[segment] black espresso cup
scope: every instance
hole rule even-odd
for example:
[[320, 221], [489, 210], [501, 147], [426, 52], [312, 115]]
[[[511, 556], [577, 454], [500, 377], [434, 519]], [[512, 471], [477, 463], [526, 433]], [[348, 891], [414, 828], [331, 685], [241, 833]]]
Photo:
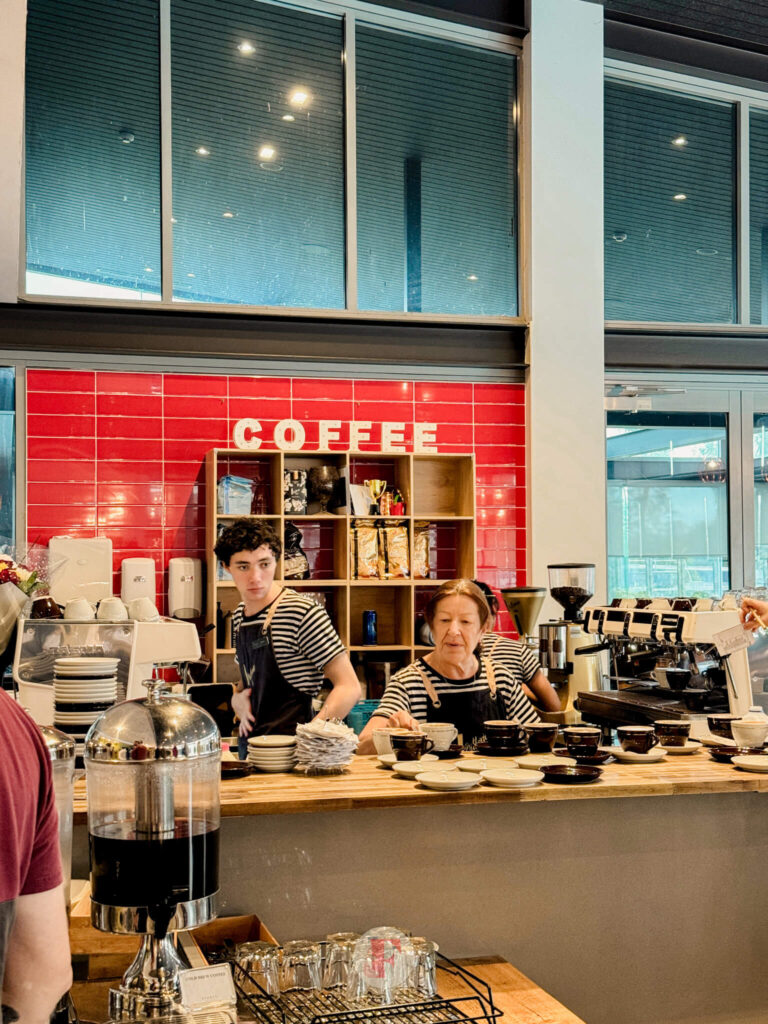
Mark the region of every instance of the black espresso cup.
[[660, 744], [667, 747], [685, 747], [687, 741], [689, 737], [692, 723], [687, 720], [657, 720], [654, 724], [655, 731], [659, 739]]
[[635, 725], [620, 726], [616, 729], [620, 744], [624, 751], [643, 754], [648, 752], [660, 742], [656, 734], [653, 726]]
[[414, 732], [405, 734], [391, 734], [390, 741], [397, 761], [410, 761], [417, 760], [434, 748], [434, 741], [423, 734]]
[[577, 744], [572, 743], [568, 743], [566, 748], [569, 756], [574, 758], [587, 757], [593, 757], [600, 752], [593, 746], [581, 743]]
[[484, 726], [488, 743], [494, 747], [506, 747], [527, 744], [526, 732], [520, 722], [515, 721], [493, 720], [484, 722]]
[[707, 720], [710, 733], [714, 736], [733, 740], [732, 723], [740, 718], [739, 715], [723, 713], [708, 715]]
[[543, 722], [525, 724], [524, 730], [528, 738], [529, 748], [532, 753], [548, 753], [553, 750], [559, 725]]
[[597, 752], [602, 737], [602, 733], [601, 729], [597, 727], [579, 726], [567, 726], [562, 729], [565, 743], [569, 747], [576, 744], [589, 746], [594, 754]]

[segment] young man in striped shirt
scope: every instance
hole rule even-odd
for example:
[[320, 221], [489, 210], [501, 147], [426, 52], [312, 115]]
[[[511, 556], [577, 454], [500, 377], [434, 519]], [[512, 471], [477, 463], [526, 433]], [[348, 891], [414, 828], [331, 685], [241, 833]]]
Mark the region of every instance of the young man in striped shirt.
[[223, 530], [215, 547], [215, 553], [232, 577], [242, 600], [232, 617], [236, 657], [241, 675], [241, 683], [232, 699], [232, 706], [239, 719], [239, 744], [241, 757], [246, 757], [248, 736], [293, 733], [297, 725], [313, 719], [312, 701], [326, 677], [333, 686], [317, 718], [343, 718], [361, 698], [360, 686], [346, 651], [325, 610], [309, 598], [275, 581], [277, 564], [282, 552], [282, 542], [269, 521], [241, 518]]

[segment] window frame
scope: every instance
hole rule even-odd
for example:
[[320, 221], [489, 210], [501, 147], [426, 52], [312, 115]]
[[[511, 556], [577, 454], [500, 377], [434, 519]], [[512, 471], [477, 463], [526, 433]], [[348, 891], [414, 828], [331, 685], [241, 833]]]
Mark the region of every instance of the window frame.
[[[344, 309], [187, 302], [173, 298], [172, 149], [171, 24], [171, 0], [158, 0], [159, 26], [160, 156], [160, 230], [162, 281], [161, 300], [96, 298], [40, 295], [26, 291], [25, 177], [22, 171], [22, 212], [20, 237], [18, 301], [54, 305], [207, 313], [295, 317], [311, 320], [344, 320], [425, 323], [525, 325], [522, 303], [525, 291], [522, 243], [524, 237], [522, 157], [523, 135], [520, 129], [522, 104], [522, 42], [517, 37], [445, 20], [382, 7], [359, 0], [258, 0], [262, 4], [340, 18], [343, 42], [342, 75], [344, 129], [345, 303]], [[515, 101], [509, 120], [515, 133], [516, 165], [509, 168], [516, 198], [517, 315], [462, 315], [443, 313], [362, 310], [358, 308], [356, 107], [356, 23], [427, 37], [441, 41], [509, 54], [517, 59]]]
[[686, 95], [692, 97], [726, 102], [734, 105], [736, 117], [736, 211], [735, 218], [737, 294], [737, 319], [731, 324], [701, 322], [639, 321], [605, 320], [606, 330], [642, 329], [650, 332], [670, 329], [684, 333], [706, 330], [710, 333], [766, 334], [768, 324], [753, 324], [750, 320], [750, 182], [749, 119], [750, 107], [768, 112], [768, 88], [764, 91], [726, 82], [712, 80], [655, 66], [646, 66], [625, 60], [609, 57], [604, 60], [605, 82], [612, 81]]

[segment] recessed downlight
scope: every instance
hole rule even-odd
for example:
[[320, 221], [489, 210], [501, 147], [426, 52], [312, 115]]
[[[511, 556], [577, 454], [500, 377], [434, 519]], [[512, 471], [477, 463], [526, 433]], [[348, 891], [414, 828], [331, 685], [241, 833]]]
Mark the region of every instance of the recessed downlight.
[[255, 48], [251, 42], [247, 40], [243, 40], [238, 44], [237, 49], [240, 54], [247, 56], [251, 55], [255, 52]]
[[681, 192], [673, 195], [673, 200], [678, 202], [687, 200], [688, 197], [687, 194]]
[[235, 214], [231, 211], [227, 210], [222, 213], [222, 217], [226, 219], [230, 219], [234, 218]]
[[303, 107], [308, 103], [311, 97], [310, 96], [309, 90], [302, 86], [298, 86], [291, 91], [288, 98], [290, 104], [295, 107]]
[[672, 139], [672, 145], [673, 145], [679, 148], [683, 148], [688, 144], [688, 140], [686, 136], [681, 134]]
[[267, 162], [274, 160], [277, 154], [276, 148], [270, 144], [264, 144], [259, 148], [258, 153], [259, 160]]
[[210, 155], [210, 151], [207, 147], [203, 146], [196, 147], [195, 153], [200, 156], [206, 156]]

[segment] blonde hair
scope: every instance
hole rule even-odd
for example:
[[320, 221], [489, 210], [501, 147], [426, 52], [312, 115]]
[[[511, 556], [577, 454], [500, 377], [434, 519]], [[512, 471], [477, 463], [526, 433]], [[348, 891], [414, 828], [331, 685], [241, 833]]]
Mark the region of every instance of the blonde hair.
[[483, 592], [472, 580], [463, 578], [445, 581], [433, 594], [425, 608], [424, 615], [430, 629], [434, 622], [438, 604], [444, 599], [453, 596], [465, 596], [470, 598], [477, 606], [481, 627], [485, 627], [490, 622], [492, 615], [490, 608]]

